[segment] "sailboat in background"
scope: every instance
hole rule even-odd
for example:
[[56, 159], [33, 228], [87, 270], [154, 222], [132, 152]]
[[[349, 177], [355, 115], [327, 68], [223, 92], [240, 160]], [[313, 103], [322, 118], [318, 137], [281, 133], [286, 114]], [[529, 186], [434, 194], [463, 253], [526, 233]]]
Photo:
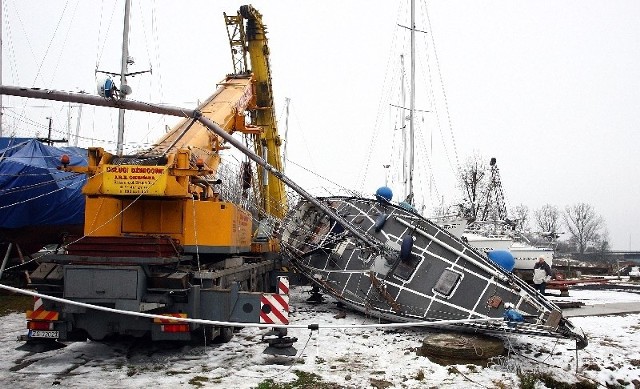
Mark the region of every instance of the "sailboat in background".
[[[438, 210], [436, 215], [426, 213], [426, 197], [433, 201], [437, 196], [433, 196], [433, 189], [436, 188], [434, 176], [435, 171], [432, 159], [434, 155], [433, 140], [433, 132], [430, 132], [428, 145], [423, 145], [421, 153], [416, 154], [416, 140], [421, 138], [415, 136], [420, 127], [416, 120], [418, 114], [431, 111], [416, 109], [417, 80], [416, 69], [416, 28], [404, 27], [410, 31], [409, 64], [409, 81], [405, 85], [405, 55], [400, 53], [400, 100], [398, 105], [389, 104], [399, 112], [399, 123], [395, 125], [394, 132], [398, 131], [400, 136], [393, 135], [390, 163], [385, 165], [385, 186], [389, 186], [389, 176], [399, 175], [399, 180], [393, 183], [398, 191], [398, 205], [415, 213], [426, 214], [428, 219], [455, 236], [460, 237], [467, 227], [469, 219], [468, 212], [461, 206], [446, 207], [442, 204], [433, 205]], [[431, 98], [435, 111], [436, 101], [435, 94], [431, 93]], [[422, 177], [420, 190], [416, 191], [416, 184]], [[415, 6], [412, 1], [411, 12], [415, 15]], [[409, 98], [409, 107], [406, 106], [407, 89]], [[448, 154], [447, 146], [443, 144], [444, 154]], [[435, 51], [435, 43], [432, 39], [433, 49]], [[420, 162], [416, 169], [416, 160]], [[424, 180], [425, 173], [429, 179]]]
[[[0, 96], [0, 254], [2, 258], [0, 266], [0, 279], [7, 268], [10, 259], [17, 258], [20, 263], [25, 263], [25, 258], [51, 244], [61, 244], [66, 235], [82, 233], [84, 221], [84, 196], [81, 191], [87, 176], [62, 171], [57, 168], [62, 164], [73, 166], [87, 166], [86, 149], [75, 147], [53, 147], [54, 142], [68, 142], [68, 140], [53, 141], [51, 135], [51, 118], [49, 118], [49, 133], [47, 139], [29, 138], [3, 137], [4, 96]], [[2, 61], [3, 55], [2, 42], [0, 38], [0, 84], [2, 84]], [[0, 36], [2, 36], [4, 23], [0, 11]], [[28, 270], [21, 267], [19, 271]]]
[[[400, 122], [401, 138], [400, 144], [401, 148], [401, 183], [404, 200], [399, 202], [400, 206], [412, 212], [419, 213], [415, 204], [414, 182], [415, 160], [415, 58], [415, 43], [412, 43], [411, 59], [410, 92], [410, 108], [405, 107], [405, 91], [404, 86], [405, 82], [404, 59], [404, 55], [400, 55], [401, 70], [401, 105], [398, 107], [401, 111], [401, 118]], [[455, 236], [460, 237], [468, 226], [468, 217], [462, 208], [458, 207], [454, 207], [454, 212], [445, 213], [441, 215], [428, 217], [429, 219], [440, 227]], [[407, 116], [404, 112], [408, 109], [409, 113]], [[408, 119], [408, 129], [407, 126], [406, 119]], [[412, 35], [416, 32], [412, 31]]]
[[[391, 191], [385, 186], [376, 191], [376, 198], [337, 196], [318, 198], [303, 198], [294, 205], [282, 224], [280, 235], [282, 254], [315, 285], [348, 307], [374, 317], [400, 322], [430, 322], [433, 326], [460, 331], [474, 331], [490, 333], [535, 335], [574, 339], [578, 348], [587, 346], [586, 337], [564, 317], [558, 307], [523, 281], [456, 236], [418, 214], [411, 206], [412, 192], [406, 198], [408, 204], [398, 205], [391, 203]], [[415, 8], [411, 1], [411, 33], [415, 34]], [[411, 97], [410, 114], [414, 113], [414, 101]], [[413, 169], [413, 160], [410, 156], [409, 163]], [[412, 183], [411, 169], [408, 179]]]

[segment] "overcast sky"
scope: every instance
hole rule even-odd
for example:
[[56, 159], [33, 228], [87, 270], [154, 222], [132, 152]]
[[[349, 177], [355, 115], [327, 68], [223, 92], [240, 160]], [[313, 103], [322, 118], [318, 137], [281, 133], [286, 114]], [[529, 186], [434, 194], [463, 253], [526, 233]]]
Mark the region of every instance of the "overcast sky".
[[[532, 212], [548, 202], [562, 210], [568, 205], [587, 202], [605, 219], [613, 249], [640, 250], [640, 29], [640, 1], [473, 1], [429, 1], [426, 13], [424, 2], [417, 1], [417, 33], [416, 70], [416, 190], [418, 202], [425, 204], [426, 213], [439, 202], [455, 203], [461, 195], [455, 184], [455, 170], [473, 154], [497, 158], [508, 207], [525, 204]], [[370, 194], [387, 182], [398, 196], [404, 191], [394, 182], [399, 168], [382, 168], [398, 159], [399, 113], [392, 105], [400, 105], [400, 54], [405, 55], [405, 70], [408, 75], [408, 11], [405, 1], [255, 1], [251, 3], [261, 12], [268, 27], [274, 90], [281, 132], [284, 136], [284, 97], [291, 98], [287, 138], [287, 174], [312, 191], [330, 184], [310, 175], [297, 164], [344, 187]], [[123, 1], [31, 1], [3, 0], [3, 83], [11, 85], [95, 92], [95, 69], [119, 73]], [[190, 107], [214, 92], [216, 83], [233, 70], [222, 12], [235, 13], [242, 3], [231, 1], [132, 1], [130, 53], [136, 60], [130, 71], [153, 69], [153, 73], [132, 78], [133, 99]], [[67, 136], [67, 105], [5, 97], [4, 132], [21, 136], [46, 135], [47, 116], [54, 119], [54, 136]], [[115, 150], [117, 111], [85, 106], [82, 113], [80, 146], [96, 145]], [[176, 120], [147, 114], [127, 114], [126, 150], [133, 150], [158, 138]], [[71, 108], [72, 134], [75, 130], [77, 108]]]

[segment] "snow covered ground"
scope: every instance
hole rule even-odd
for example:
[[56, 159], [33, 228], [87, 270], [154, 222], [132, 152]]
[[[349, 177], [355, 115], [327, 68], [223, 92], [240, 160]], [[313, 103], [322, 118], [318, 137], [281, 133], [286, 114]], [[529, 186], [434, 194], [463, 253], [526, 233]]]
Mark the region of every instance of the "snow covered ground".
[[[324, 383], [346, 388], [381, 387], [413, 388], [418, 387], [521, 387], [521, 380], [533, 380], [537, 377], [549, 377], [553, 380], [569, 383], [581, 382], [600, 386], [639, 388], [640, 382], [640, 313], [612, 316], [576, 317], [570, 320], [589, 336], [589, 347], [576, 353], [573, 341], [515, 336], [504, 337], [509, 355], [495, 359], [486, 367], [465, 363], [443, 366], [415, 353], [428, 330], [351, 329], [311, 331], [307, 330], [291, 330], [289, 335], [299, 337], [296, 346], [298, 353], [295, 357], [273, 356], [262, 353], [266, 346], [259, 341], [266, 330], [242, 328], [228, 344], [202, 345], [149, 344], [135, 341], [70, 343], [65, 348], [38, 353], [16, 350], [21, 343], [14, 340], [25, 331], [24, 314], [11, 314], [0, 319], [0, 388], [38, 388], [58, 385], [65, 388], [106, 387], [196, 387], [255, 388], [264, 381], [290, 382], [307, 373], [316, 373]], [[291, 295], [292, 323], [373, 323], [377, 321], [349, 311], [345, 313], [331, 300], [316, 306], [305, 303], [307, 287], [293, 287]], [[576, 287], [570, 291], [571, 298], [550, 297], [554, 299], [583, 301], [588, 304], [612, 302], [640, 302], [640, 285], [630, 289], [582, 290]], [[540, 380], [534, 387], [546, 387]]]

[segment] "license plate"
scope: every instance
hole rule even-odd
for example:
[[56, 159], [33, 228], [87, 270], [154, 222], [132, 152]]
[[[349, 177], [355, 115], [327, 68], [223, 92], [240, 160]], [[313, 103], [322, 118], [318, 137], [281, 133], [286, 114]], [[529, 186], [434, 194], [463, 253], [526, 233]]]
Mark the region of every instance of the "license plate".
[[55, 339], [59, 338], [59, 331], [52, 331], [34, 330], [30, 330], [28, 336], [28, 337], [33, 338], [51, 338]]

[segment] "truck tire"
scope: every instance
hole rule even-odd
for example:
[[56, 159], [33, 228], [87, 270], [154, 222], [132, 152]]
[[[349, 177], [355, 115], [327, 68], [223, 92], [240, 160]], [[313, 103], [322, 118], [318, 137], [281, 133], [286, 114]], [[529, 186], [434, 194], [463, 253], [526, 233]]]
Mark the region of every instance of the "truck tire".
[[225, 327], [220, 327], [220, 334], [216, 337], [212, 340], [216, 343], [228, 343], [233, 337], [233, 327], [223, 326]]

